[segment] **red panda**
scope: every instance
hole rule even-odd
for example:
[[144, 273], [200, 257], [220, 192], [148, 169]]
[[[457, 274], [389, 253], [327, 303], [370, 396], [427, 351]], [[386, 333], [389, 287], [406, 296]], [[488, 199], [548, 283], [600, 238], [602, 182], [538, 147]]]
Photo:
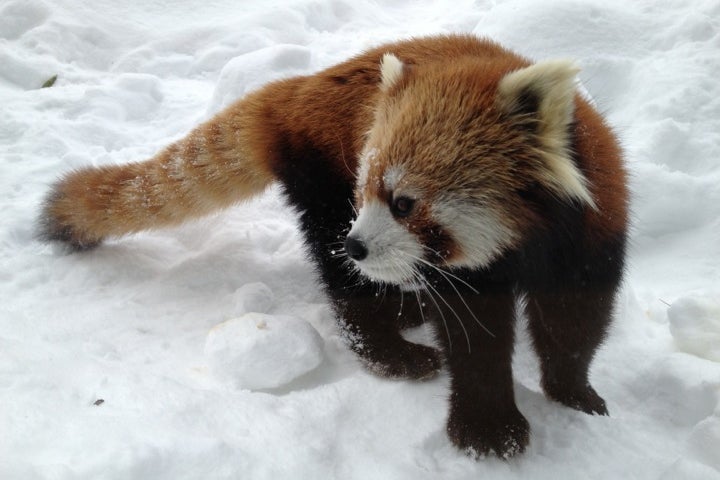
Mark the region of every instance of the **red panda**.
[[[308, 248], [351, 348], [371, 371], [388, 377], [422, 379], [435, 375], [445, 361], [451, 377], [447, 433], [454, 445], [477, 457], [492, 452], [505, 459], [524, 450], [529, 440], [529, 424], [515, 405], [511, 367], [515, 319], [524, 313], [541, 366], [543, 389], [549, 398], [586, 413], [607, 415], [606, 405], [587, 380], [590, 363], [610, 324], [615, 296], [623, 273], [628, 217], [628, 191], [621, 151], [613, 134], [597, 111], [576, 91], [576, 68], [566, 60], [534, 63], [488, 40], [460, 34], [416, 39], [384, 45], [315, 74], [274, 82], [243, 98], [149, 160], [133, 164], [83, 169], [69, 173], [51, 188], [39, 219], [40, 235], [80, 250], [94, 247], [107, 238], [181, 223], [258, 194], [275, 181], [297, 212]], [[397, 319], [403, 296], [417, 298], [417, 306], [404, 306], [403, 318], [426, 319], [435, 326], [440, 349], [409, 342], [401, 336]], [[380, 283], [387, 294], [375, 295]]]

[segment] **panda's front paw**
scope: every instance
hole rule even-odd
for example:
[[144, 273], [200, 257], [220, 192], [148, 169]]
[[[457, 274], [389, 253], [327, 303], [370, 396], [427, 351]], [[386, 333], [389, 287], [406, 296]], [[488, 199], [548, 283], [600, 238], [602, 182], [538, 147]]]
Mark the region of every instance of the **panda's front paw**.
[[607, 407], [603, 398], [599, 396], [592, 386], [588, 384], [575, 385], [569, 384], [549, 384], [545, 382], [544, 387], [546, 394], [552, 399], [577, 410], [593, 415], [609, 415]]
[[503, 459], [508, 459], [525, 451], [529, 441], [530, 426], [524, 416], [514, 406], [505, 412], [482, 411], [481, 409], [475, 409], [452, 407], [447, 426], [448, 437], [460, 450], [477, 459], [482, 458], [492, 453]]
[[398, 336], [397, 341], [372, 348], [365, 352], [359, 352], [366, 368], [375, 374], [386, 378], [423, 380], [431, 378], [437, 375], [441, 368], [442, 364], [440, 352], [436, 348], [409, 342]]

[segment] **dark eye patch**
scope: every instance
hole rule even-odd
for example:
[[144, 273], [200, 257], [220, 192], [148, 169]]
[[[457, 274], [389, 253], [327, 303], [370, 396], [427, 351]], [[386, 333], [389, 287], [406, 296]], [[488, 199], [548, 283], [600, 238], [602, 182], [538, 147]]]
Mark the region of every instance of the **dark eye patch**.
[[409, 216], [412, 212], [415, 204], [415, 200], [405, 196], [400, 196], [393, 199], [390, 206], [391, 212], [394, 216], [403, 218]]

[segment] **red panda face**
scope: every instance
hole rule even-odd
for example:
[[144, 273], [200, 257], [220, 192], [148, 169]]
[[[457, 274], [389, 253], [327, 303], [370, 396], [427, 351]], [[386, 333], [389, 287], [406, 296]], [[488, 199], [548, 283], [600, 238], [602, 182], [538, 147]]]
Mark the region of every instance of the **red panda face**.
[[[423, 265], [478, 268], [489, 264], [518, 239], [518, 226], [513, 219], [522, 215], [513, 211], [512, 205], [504, 205], [501, 200], [501, 188], [488, 188], [485, 194], [480, 194], [479, 185], [467, 184], [447, 185], [454, 175], [449, 166], [438, 165], [430, 172], [408, 171], [409, 166], [383, 161], [377, 150], [371, 150], [363, 159], [367, 173], [365, 178], [361, 172], [358, 187], [358, 215], [346, 240], [346, 251], [364, 275], [376, 281], [408, 286], [421, 284], [420, 269]], [[429, 172], [438, 175], [428, 177]]]
[[592, 206], [592, 200], [584, 180], [567, 153], [567, 128], [572, 119], [574, 69], [564, 62], [550, 62], [533, 66], [498, 69], [494, 65], [473, 59], [423, 68], [419, 66], [407, 73], [397, 57], [385, 55], [382, 66], [382, 97], [376, 109], [375, 121], [360, 159], [355, 195], [359, 213], [346, 239], [346, 250], [362, 273], [374, 281], [410, 286], [422, 284], [420, 273], [422, 266], [483, 268], [519, 243], [531, 223], [538, 220], [537, 215], [523, 199], [522, 192], [538, 183], [555, 194]]

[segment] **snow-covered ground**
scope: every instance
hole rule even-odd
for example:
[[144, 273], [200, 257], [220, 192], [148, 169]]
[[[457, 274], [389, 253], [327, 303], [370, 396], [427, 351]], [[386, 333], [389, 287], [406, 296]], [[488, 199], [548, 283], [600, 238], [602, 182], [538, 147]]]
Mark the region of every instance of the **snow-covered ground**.
[[[467, 1], [311, 0], [277, 1], [193, 0], [1, 0], [0, 9], [0, 479], [439, 479], [501, 478], [720, 479], [720, 2], [716, 0]], [[632, 175], [634, 221], [630, 265], [612, 334], [593, 365], [593, 383], [608, 402], [611, 417], [591, 417], [549, 402], [539, 391], [537, 366], [523, 338], [515, 360], [517, 401], [532, 425], [531, 445], [526, 455], [508, 462], [490, 458], [477, 462], [454, 450], [445, 435], [447, 376], [423, 383], [383, 380], [366, 373], [342, 344], [329, 309], [302, 250], [296, 224], [275, 190], [254, 201], [198, 223], [111, 242], [88, 254], [69, 254], [33, 240], [33, 221], [48, 184], [72, 167], [125, 162], [147, 157], [238, 96], [272, 79], [316, 71], [382, 41], [436, 32], [469, 32], [490, 36], [534, 58], [569, 57], [577, 60], [584, 84], [621, 136]], [[38, 88], [56, 73], [59, 77], [53, 88]], [[421, 340], [428, 335], [419, 329], [411, 334]]]

